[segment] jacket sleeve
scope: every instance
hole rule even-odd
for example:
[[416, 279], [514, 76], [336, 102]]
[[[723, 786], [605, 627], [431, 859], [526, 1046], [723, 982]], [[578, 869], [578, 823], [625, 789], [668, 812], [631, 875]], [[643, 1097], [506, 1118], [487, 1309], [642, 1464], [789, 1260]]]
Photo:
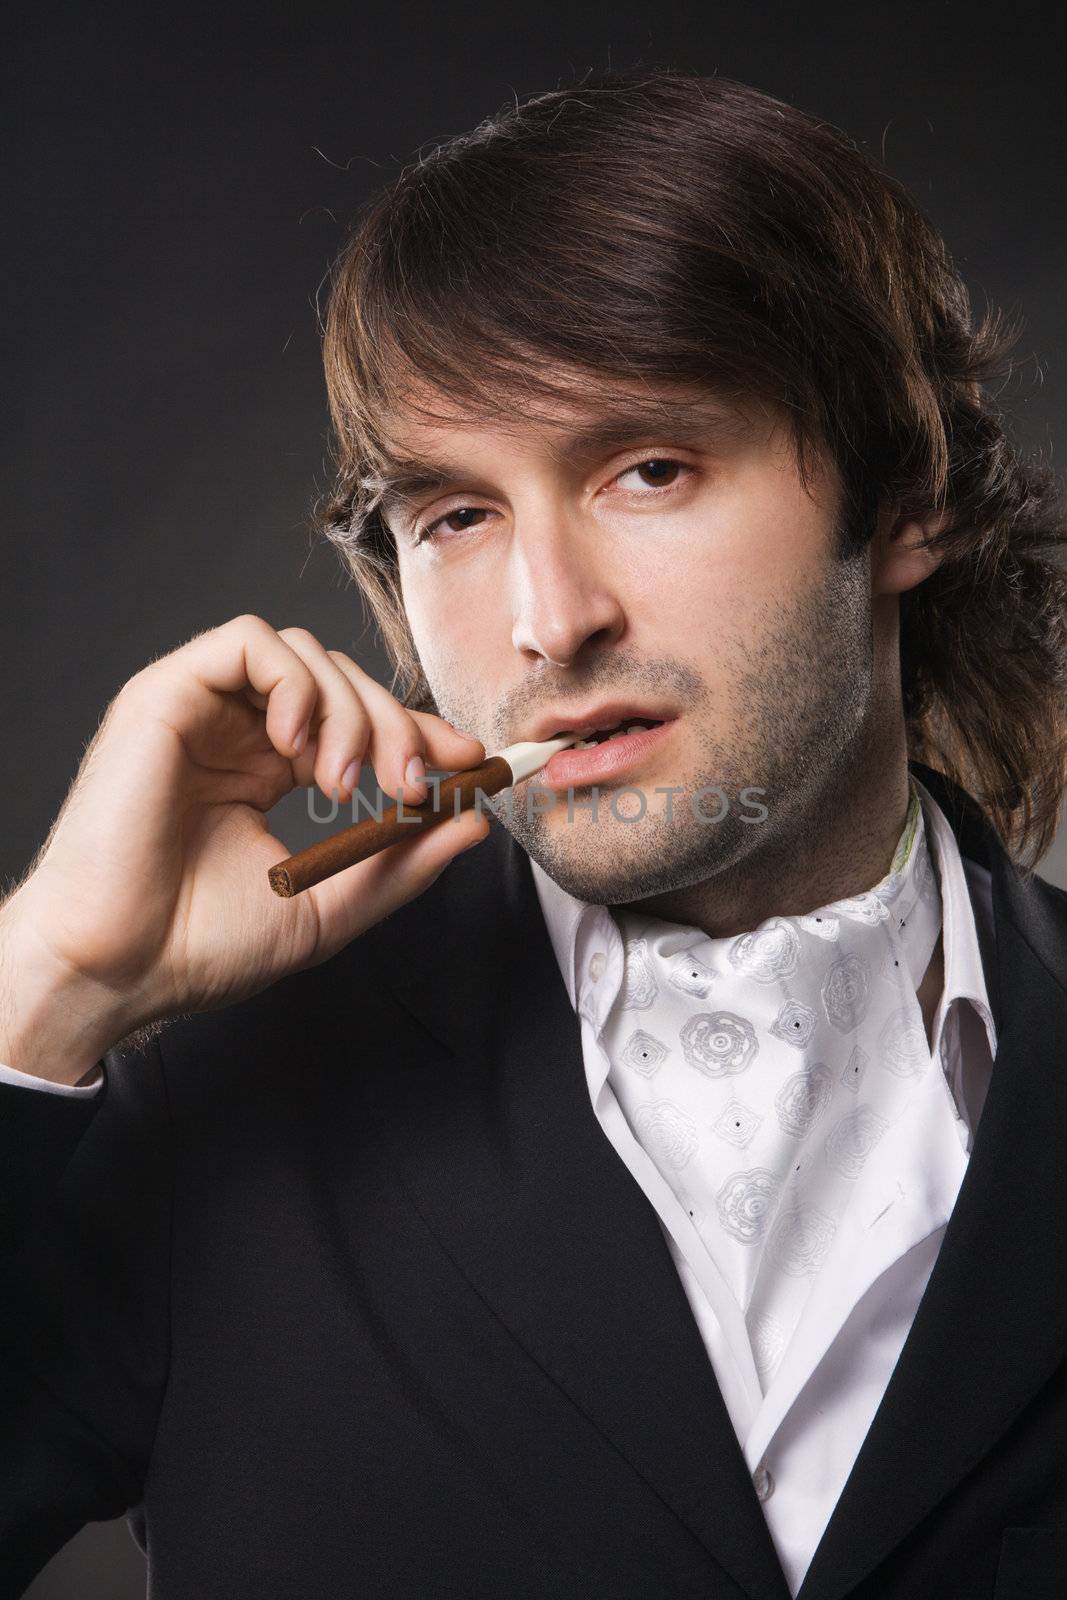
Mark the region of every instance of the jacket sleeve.
[[155, 1039], [134, 1051], [114, 1050], [103, 1058], [103, 1084], [96, 1095], [69, 1097], [0, 1082], [0, 1600], [20, 1597], [40, 1568], [87, 1522], [120, 1517], [141, 1500], [166, 1382], [169, 1357], [170, 1235], [173, 1191], [170, 1124], [162, 1059]]

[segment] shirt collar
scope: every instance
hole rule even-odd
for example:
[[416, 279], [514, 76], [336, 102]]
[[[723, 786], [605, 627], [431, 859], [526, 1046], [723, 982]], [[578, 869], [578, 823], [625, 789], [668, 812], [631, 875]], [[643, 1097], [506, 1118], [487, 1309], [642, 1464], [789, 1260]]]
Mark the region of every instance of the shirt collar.
[[935, 1016], [932, 1045], [936, 1057], [949, 1007], [963, 998], [971, 1003], [984, 1024], [991, 1055], [996, 1054], [996, 1031], [990, 1004], [976, 919], [977, 914], [986, 915], [988, 909], [971, 895], [957, 839], [943, 812], [924, 785], [911, 775], [923, 807], [929, 847], [937, 871], [941, 895], [943, 927], [944, 991]]
[[[942, 903], [944, 987], [934, 1020], [932, 1052], [937, 1057], [950, 1008], [961, 999], [969, 1000], [984, 1023], [991, 1057], [996, 1054], [996, 1031], [989, 999], [976, 923], [976, 914], [957, 841], [948, 820], [927, 789], [911, 774], [922, 805], [929, 847], [937, 872]], [[572, 1008], [595, 1023], [603, 1021], [622, 981], [623, 951], [619, 929], [608, 908], [570, 895], [531, 857], [532, 873], [550, 938]], [[598, 968], [594, 957], [603, 957]]]
[[579, 975], [580, 956], [599, 932], [603, 939], [602, 951], [605, 955], [613, 937], [621, 942], [617, 927], [607, 907], [579, 899], [564, 889], [531, 857], [532, 873], [550, 938], [572, 1008], [580, 1012], [588, 980], [587, 974]]

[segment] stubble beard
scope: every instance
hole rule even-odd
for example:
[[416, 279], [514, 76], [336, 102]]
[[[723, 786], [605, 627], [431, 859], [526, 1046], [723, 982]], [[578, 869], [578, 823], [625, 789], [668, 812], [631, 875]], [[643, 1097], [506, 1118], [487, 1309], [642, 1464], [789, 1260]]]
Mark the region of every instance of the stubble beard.
[[[846, 562], [833, 555], [806, 587], [763, 609], [745, 632], [721, 625], [709, 670], [697, 673], [690, 663], [666, 656], [651, 662], [612, 658], [627, 690], [676, 691], [689, 748], [685, 768], [629, 785], [622, 781], [598, 785], [597, 820], [592, 817], [590, 787], [573, 790], [570, 820], [565, 790], [547, 812], [547, 790], [533, 796], [529, 779], [489, 801], [491, 809], [526, 852], [567, 892], [592, 904], [621, 905], [703, 883], [732, 868], [773, 873], [811, 832], [831, 829], [849, 788], [848, 773], [860, 757], [874, 686], [869, 564], [862, 553]], [[433, 690], [441, 714], [468, 729], [476, 723], [468, 697], [439, 684]], [[625, 808], [640, 809], [635, 797], [616, 794], [623, 789], [644, 789], [644, 813], [627, 820]], [[600, 669], [591, 693], [611, 690]], [[668, 806], [657, 785], [675, 790]]]

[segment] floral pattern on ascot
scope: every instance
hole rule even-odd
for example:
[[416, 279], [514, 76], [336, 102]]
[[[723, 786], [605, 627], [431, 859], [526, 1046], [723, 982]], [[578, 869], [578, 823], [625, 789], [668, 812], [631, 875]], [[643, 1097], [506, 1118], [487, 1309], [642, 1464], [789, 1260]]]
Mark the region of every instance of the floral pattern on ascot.
[[908, 1111], [933, 1065], [917, 992], [942, 930], [942, 904], [917, 791], [912, 784], [907, 817], [889, 871], [872, 889], [796, 916], [771, 916], [749, 933], [722, 938], [630, 912], [614, 913], [625, 950], [624, 982], [603, 1026], [602, 1042], [611, 1062], [609, 1081], [632, 1132], [684, 1208], [744, 1318], [764, 1393], [789, 1344], [871, 1153]]

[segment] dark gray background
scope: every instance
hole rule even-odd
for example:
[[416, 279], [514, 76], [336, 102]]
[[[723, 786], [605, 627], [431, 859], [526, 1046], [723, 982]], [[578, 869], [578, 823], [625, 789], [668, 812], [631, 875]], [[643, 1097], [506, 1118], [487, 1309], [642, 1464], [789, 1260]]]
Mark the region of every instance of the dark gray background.
[[[1020, 440], [1055, 457], [1065, 407], [1062, 53], [1051, 36], [1060, 7], [1017, 4], [984, 12], [952, 0], [839, 9], [821, 3], [600, 4], [472, 12], [448, 5], [48, 8], [3, 41], [8, 83], [4, 169], [15, 190], [6, 210], [5, 373], [2, 682], [6, 762], [0, 880], [17, 878], [42, 840], [106, 703], [133, 671], [200, 630], [251, 609], [278, 626], [301, 623], [381, 676], [385, 668], [332, 552], [309, 539], [309, 506], [328, 480], [326, 419], [314, 306], [316, 291], [356, 204], [422, 147], [469, 128], [510, 98], [571, 82], [587, 69], [638, 62], [738, 77], [837, 123], [886, 160], [941, 227], [975, 297], [1026, 312], [1018, 370], [1005, 392]], [[27, 1591], [34, 1600], [119, 1600], [144, 1594], [144, 1566], [123, 1522], [86, 1529]], [[296, 848], [315, 834], [301, 794], [279, 807], [277, 829]], [[1067, 840], [1062, 831], [1042, 874], [1067, 887]]]

